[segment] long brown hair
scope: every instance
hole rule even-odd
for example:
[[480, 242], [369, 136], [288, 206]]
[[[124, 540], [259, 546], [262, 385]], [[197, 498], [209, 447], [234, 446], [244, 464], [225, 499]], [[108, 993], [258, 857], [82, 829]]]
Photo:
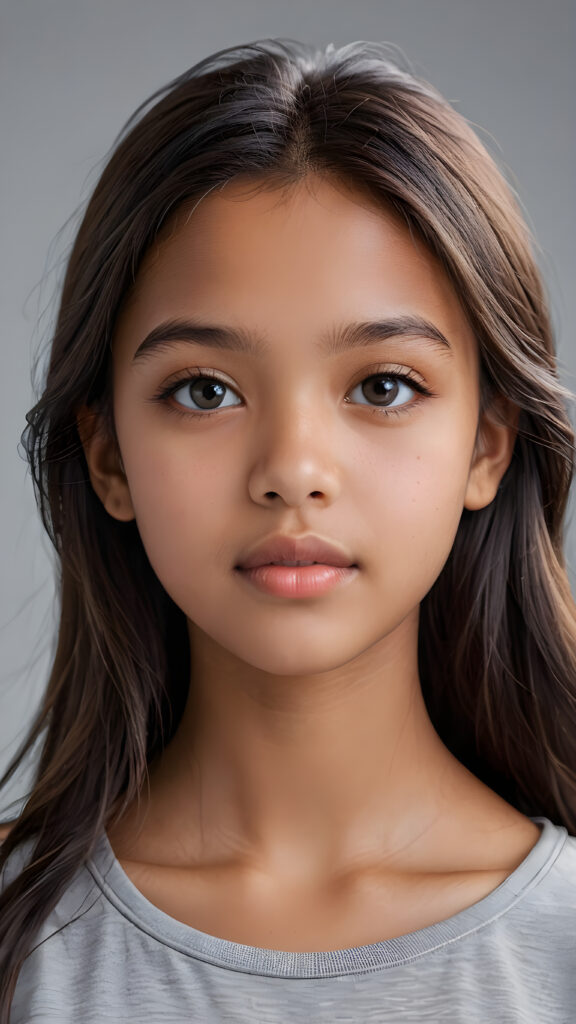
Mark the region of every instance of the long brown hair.
[[361, 42], [318, 50], [294, 40], [264, 40], [220, 51], [195, 65], [143, 104], [128, 122], [88, 204], [69, 259], [43, 393], [29, 413], [23, 435], [40, 513], [58, 557], [60, 612], [58, 642], [42, 706], [0, 784], [5, 786], [36, 742], [41, 751], [24, 810], [0, 849], [0, 868], [18, 845], [31, 842], [29, 863], [0, 896], [0, 1024], [6, 1024], [19, 970], [40, 926], [105, 829], [118, 818], [144, 785], [149, 764], [168, 742], [178, 726], [189, 688], [189, 652], [185, 616], [164, 590], [148, 562], [135, 522], [123, 523], [109, 516], [92, 488], [75, 416], [83, 405], [103, 413], [114, 438], [111, 404], [111, 340], [118, 313], [150, 245], [176, 209], [241, 176], [263, 187], [292, 184], [311, 171], [331, 174], [370, 195], [375, 204], [392, 204], [443, 263], [476, 334], [480, 353], [482, 406], [503, 394], [519, 409], [518, 434], [511, 463], [492, 504], [478, 511], [464, 510], [451, 556], [422, 604], [419, 649], [422, 691], [433, 724], [444, 743], [474, 774], [525, 815], [544, 815], [576, 835], [576, 613], [563, 562], [563, 519], [573, 472], [574, 437], [566, 409], [568, 394], [559, 381], [546, 304], [527, 233], [511, 190], [467, 122], [434, 90], [393, 61], [385, 44]]

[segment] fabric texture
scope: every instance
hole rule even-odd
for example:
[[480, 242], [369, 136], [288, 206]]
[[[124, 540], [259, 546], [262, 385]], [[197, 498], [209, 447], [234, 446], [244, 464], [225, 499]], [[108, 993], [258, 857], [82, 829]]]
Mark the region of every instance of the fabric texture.
[[[475, 904], [442, 921], [409, 934], [368, 945], [324, 952], [287, 952], [248, 946], [213, 936], [177, 921], [148, 901], [126, 876], [104, 832], [91, 859], [82, 867], [42, 927], [20, 973], [9, 1024], [105, 1024], [161, 1024], [193, 1022], [204, 1024], [278, 1024], [295, 1020], [308, 1024], [576, 1024], [576, 838], [544, 816], [531, 818], [543, 831], [527, 857], [497, 888]], [[26, 864], [27, 850], [22, 846], [10, 856], [2, 876], [2, 887]]]

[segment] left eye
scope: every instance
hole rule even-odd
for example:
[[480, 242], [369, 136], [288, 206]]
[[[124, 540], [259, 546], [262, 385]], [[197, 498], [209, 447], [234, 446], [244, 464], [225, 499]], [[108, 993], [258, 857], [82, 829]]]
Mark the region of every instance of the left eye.
[[398, 375], [375, 374], [362, 380], [352, 389], [351, 394], [360, 389], [363, 395], [383, 407], [390, 407], [403, 405], [407, 402], [417, 389], [414, 385], [409, 384], [405, 379]]

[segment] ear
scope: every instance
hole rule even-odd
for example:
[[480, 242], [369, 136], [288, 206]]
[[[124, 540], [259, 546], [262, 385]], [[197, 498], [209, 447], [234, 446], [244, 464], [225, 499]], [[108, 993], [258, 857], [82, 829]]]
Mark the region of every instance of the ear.
[[496, 396], [480, 418], [475, 447], [465, 494], [464, 507], [470, 510], [478, 510], [490, 504], [495, 497], [500, 483], [511, 461], [518, 428], [519, 408], [504, 396]]
[[132, 521], [135, 517], [127, 480], [117, 443], [106, 427], [102, 415], [83, 405], [76, 414], [77, 426], [88, 466], [92, 486], [107, 511], [112, 517], [122, 521]]

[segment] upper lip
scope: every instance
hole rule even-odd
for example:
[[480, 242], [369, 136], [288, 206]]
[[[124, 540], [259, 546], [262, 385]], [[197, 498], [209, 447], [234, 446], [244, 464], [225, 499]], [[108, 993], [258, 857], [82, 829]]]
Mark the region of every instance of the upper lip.
[[293, 537], [286, 535], [275, 535], [256, 545], [238, 565], [237, 568], [246, 569], [277, 562], [292, 561], [313, 561], [324, 564], [343, 567], [349, 567], [355, 565], [353, 559], [349, 556], [340, 547], [321, 537], [310, 535], [299, 537]]

